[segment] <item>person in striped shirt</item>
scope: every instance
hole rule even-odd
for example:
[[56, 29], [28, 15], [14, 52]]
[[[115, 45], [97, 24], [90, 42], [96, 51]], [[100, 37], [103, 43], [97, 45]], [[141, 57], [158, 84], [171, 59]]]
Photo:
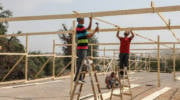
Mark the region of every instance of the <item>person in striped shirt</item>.
[[76, 29], [77, 45], [77, 56], [78, 56], [77, 60], [77, 64], [76, 73], [74, 78], [74, 82], [75, 81], [81, 82], [79, 83], [85, 82], [83, 77], [80, 73], [80, 76], [78, 80], [77, 78], [79, 73], [82, 72], [79, 70], [83, 68], [80, 68], [84, 66], [81, 66], [83, 59], [86, 59], [87, 58], [88, 44], [88, 39], [92, 37], [97, 31], [98, 33], [99, 27], [98, 29], [98, 25], [92, 33], [88, 33], [88, 30], [90, 30], [92, 25], [92, 17], [90, 17], [89, 20], [90, 20], [88, 28], [85, 28], [84, 25], [84, 18], [77, 18], [77, 22], [78, 22]]

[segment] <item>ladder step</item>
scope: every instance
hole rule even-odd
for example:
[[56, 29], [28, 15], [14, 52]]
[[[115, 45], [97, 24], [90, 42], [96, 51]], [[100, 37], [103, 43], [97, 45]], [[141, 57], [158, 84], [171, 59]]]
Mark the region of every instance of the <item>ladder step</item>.
[[133, 95], [130, 93], [122, 93], [125, 95]]
[[122, 96], [119, 94], [111, 94], [114, 96]]
[[131, 88], [130, 87], [129, 85], [123, 85], [123, 87]]
[[80, 72], [80, 74], [84, 74], [89, 73], [87, 71], [84, 71]]
[[75, 94], [75, 95], [79, 95], [81, 93], [78, 92], [76, 93]]

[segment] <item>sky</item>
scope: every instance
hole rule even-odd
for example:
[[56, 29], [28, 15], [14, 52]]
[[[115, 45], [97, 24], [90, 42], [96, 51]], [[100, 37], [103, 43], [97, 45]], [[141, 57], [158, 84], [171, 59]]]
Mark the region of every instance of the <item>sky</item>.
[[[9, 10], [13, 12], [13, 16], [30, 16], [45, 15], [64, 14], [68, 14], [73, 12], [71, 11], [86, 12], [106, 11], [117, 10], [130, 9], [145, 8], [149, 8], [151, 0], [0, 0], [1, 4], [4, 8]], [[8, 33], [15, 33], [20, 30], [24, 33], [27, 32], [39, 32], [52, 31], [56, 31], [62, 28], [62, 24], [66, 24], [68, 28], [72, 28], [72, 21], [76, 19], [60, 19], [58, 20], [29, 21], [13, 22], [9, 22]], [[141, 14], [137, 15], [126, 15], [120, 16], [104, 17], [100, 18], [118, 25], [122, 27], [130, 27], [153, 26], [164, 26], [164, 24], [160, 18], [155, 14]], [[29, 46], [30, 51], [34, 51], [51, 52], [52, 50], [52, 40], [56, 40], [57, 43], [62, 43], [59, 40], [57, 35], [49, 35], [45, 36], [34, 36], [30, 37]], [[171, 42], [175, 41], [171, 33], [167, 30], [161, 31], [136, 31], [134, 32], [150, 38], [157, 41], [157, 35], [160, 35], [162, 41], [167, 41]], [[104, 33], [100, 33], [96, 34], [100, 43], [107, 42], [120, 42], [115, 36], [116, 32], [106, 32]], [[171, 19], [171, 25], [180, 25], [180, 12], [169, 12], [167, 13], [162, 13], [163, 16], [168, 19]], [[154, 0], [155, 6], [159, 7], [162, 6], [167, 6], [180, 5], [180, 0]], [[136, 46], [132, 45], [131, 48], [152, 48], [157, 47], [154, 45], [148, 45]], [[146, 42], [146, 40], [137, 37], [136, 36], [132, 42]], [[105, 23], [100, 23], [100, 28], [114, 28], [110, 25], [104, 24]], [[174, 30], [180, 39], [180, 30]], [[119, 46], [106, 46], [105, 48], [119, 48]], [[88, 18], [85, 19], [85, 25], [88, 26]], [[94, 23], [98, 21], [93, 20], [93, 29], [96, 25]], [[25, 38], [21, 37], [21, 40], [23, 44]], [[99, 48], [104, 48], [103, 45]], [[59, 50], [57, 47], [57, 51]]]

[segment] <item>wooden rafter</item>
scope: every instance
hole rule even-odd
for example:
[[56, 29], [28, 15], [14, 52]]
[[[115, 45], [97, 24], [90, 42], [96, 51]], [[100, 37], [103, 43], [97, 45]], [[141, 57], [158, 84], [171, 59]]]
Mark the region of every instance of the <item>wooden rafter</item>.
[[[0, 35], [0, 37], [4, 37], [19, 36], [24, 36], [29, 35], [27, 36], [42, 35], [47, 35], [60, 34], [71, 33], [74, 31], [70, 30], [68, 31], [56, 31], [52, 32], [54, 31], [50, 32], [36, 32], [26, 33], [16, 34], [12, 34]], [[135, 31], [146, 30], [164, 30], [169, 29], [165, 26], [155, 26], [151, 27], [136, 27], [130, 28]], [[105, 29], [100, 29], [99, 32], [111, 32], [116, 31], [119, 29], [115, 28], [107, 28]], [[170, 26], [171, 29], [180, 29], [180, 26]], [[129, 28], [122, 28], [119, 30], [123, 31], [127, 30]], [[95, 30], [91, 30], [89, 31], [93, 31]]]
[[151, 2], [151, 6], [154, 11], [154, 13], [158, 13], [157, 14], [165, 24], [168, 28], [168, 29], [172, 34], [174, 38], [178, 41], [180, 41], [180, 40], [176, 35], [176, 34], [170, 27], [170, 20], [171, 19], [167, 20], [166, 19], [160, 12], [156, 11], [156, 9], [154, 3], [155, 2]]
[[[140, 14], [153, 13], [153, 9], [151, 8], [139, 8], [141, 9], [136, 9], [122, 10], [110, 11], [96, 12], [86, 13], [82, 13], [80, 14], [84, 17], [91, 17], [89, 16], [93, 15], [93, 17], [97, 17], [110, 16], [125, 15], [136, 14]], [[76, 14], [62, 14], [60, 15], [47, 15], [37, 16], [33, 16], [17, 17], [1, 18], [0, 17], [0, 22], [15, 21], [23, 21], [38, 20], [42, 20], [63, 19], [77, 18]], [[180, 6], [178, 5], [176, 6], [172, 6], [160, 7], [156, 7], [156, 11], [159, 12], [167, 12], [180, 11]]]
[[[97, 20], [104, 23], [111, 25], [119, 29], [121, 29], [121, 26], [114, 24], [108, 21], [103, 20], [99, 18], [93, 17], [93, 19]], [[157, 42], [157, 41], [150, 39], [152, 38], [145, 37], [139, 34], [135, 33], [134, 32], [135, 35], [146, 40], [153, 42]], [[81, 17], [80, 13], [76, 11], [72, 11], [76, 14], [78, 14], [76, 15]], [[170, 47], [166, 45], [162, 45], [169, 48], [170, 48]]]

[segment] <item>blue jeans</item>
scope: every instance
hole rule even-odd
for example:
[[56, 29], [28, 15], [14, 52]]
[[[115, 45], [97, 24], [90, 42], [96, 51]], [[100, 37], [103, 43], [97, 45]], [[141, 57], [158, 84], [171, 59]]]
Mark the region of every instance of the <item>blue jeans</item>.
[[[83, 65], [82, 64], [83, 60], [87, 59], [87, 49], [79, 49], [81, 50], [77, 50], [77, 56], [78, 56], [77, 60], [77, 64], [76, 73], [74, 79], [74, 81], [76, 81], [78, 77], [78, 75], [82, 70]], [[84, 79], [83, 74], [82, 76], [80, 73], [79, 80], [83, 80]]]

